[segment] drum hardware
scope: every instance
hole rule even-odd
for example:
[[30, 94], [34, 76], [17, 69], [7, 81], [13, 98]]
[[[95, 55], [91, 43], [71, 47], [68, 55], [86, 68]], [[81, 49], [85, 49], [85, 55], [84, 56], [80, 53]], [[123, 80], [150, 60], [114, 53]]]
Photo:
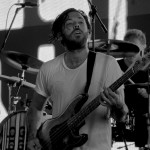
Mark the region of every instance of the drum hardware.
[[21, 100], [21, 97], [17, 96], [12, 96], [11, 99], [12, 97], [11, 102], [11, 106], [10, 113], [16, 112], [16, 107], [17, 103]]
[[[116, 40], [108, 39], [109, 40], [103, 39], [98, 39], [94, 41], [95, 45], [95, 51], [98, 52], [107, 53], [105, 54], [111, 55], [116, 58], [122, 58], [128, 56], [132, 56], [139, 52], [139, 48], [135, 45], [132, 43], [125, 41], [120, 40]], [[92, 49], [92, 41], [89, 41], [88, 44], [89, 49]]]
[[150, 121], [150, 84], [149, 86], [150, 80], [150, 67], [148, 67], [148, 108], [147, 121], [147, 125], [148, 135], [147, 146], [148, 144], [148, 149], [150, 149], [150, 125], [149, 127]]
[[26, 111], [20, 111], [12, 113], [9, 115], [1, 122], [0, 127], [0, 149], [14, 150], [24, 150], [26, 149], [27, 135], [27, 130], [26, 115]]
[[14, 15], [11, 23], [9, 28], [6, 33], [5, 36], [4, 40], [0, 49], [0, 53], [4, 51], [6, 43], [10, 33], [11, 29], [12, 26], [16, 16], [18, 13], [20, 9], [21, 11], [21, 6], [19, 9], [18, 7], [15, 11], [15, 14]]
[[118, 147], [116, 148], [118, 149], [125, 148], [123, 149], [128, 150], [128, 146], [129, 146], [131, 145], [126, 143], [128, 142], [132, 142], [134, 141], [133, 137], [134, 139], [134, 132], [133, 132], [129, 129], [126, 128], [126, 123], [117, 122], [116, 125], [116, 127], [111, 131], [113, 131], [112, 144], [113, 145], [115, 141], [122, 142], [124, 143], [124, 146]]
[[101, 26], [102, 30], [106, 33], [108, 32], [107, 29], [100, 18], [97, 12], [96, 6], [92, 4], [93, 3], [89, 0], [88, 1], [89, 5], [91, 9], [89, 13], [90, 18], [91, 17], [90, 21], [91, 19], [92, 30], [91, 28], [92, 34], [92, 49], [90, 50], [95, 51], [95, 41], [94, 43], [95, 37], [95, 18], [96, 16]]
[[43, 62], [33, 57], [26, 54], [20, 53], [21, 52], [9, 51], [4, 51], [2, 54], [2, 59], [7, 63], [13, 67], [19, 69], [19, 70], [23, 70], [23, 71], [22, 75], [23, 73], [24, 75], [25, 71], [30, 73], [37, 74], [39, 70], [40, 67], [42, 66]]
[[[27, 138], [27, 130], [26, 113], [28, 111], [23, 111], [25, 110], [21, 111], [14, 112], [9, 115], [1, 122], [0, 127], [0, 150], [26, 150]], [[52, 119], [52, 115], [43, 115], [41, 122], [43, 123], [44, 122], [49, 119]]]
[[28, 94], [27, 93], [25, 97], [22, 101], [22, 98], [20, 101], [20, 105], [25, 108], [25, 111], [27, 111], [30, 105], [31, 101], [32, 100], [28, 98]]
[[[9, 93], [8, 100], [9, 101], [8, 108], [8, 115], [12, 113], [13, 113], [12, 106], [11, 96], [12, 90], [13, 85], [9, 83], [7, 84], [8, 88], [8, 92], [9, 90], [8, 95]], [[13, 109], [14, 109], [14, 108], [13, 107]]]
[[118, 122], [114, 121], [116, 122], [113, 122], [112, 131], [112, 144], [113, 146], [114, 142], [122, 142], [122, 141], [124, 142], [124, 146], [123, 147], [127, 149], [125, 150], [129, 149], [128, 148], [127, 142], [131, 142], [134, 141], [135, 127], [135, 118], [134, 111], [131, 110], [128, 114], [127, 117], [126, 122], [122, 123]]
[[8, 115], [16, 111], [16, 106], [18, 102], [18, 101], [22, 98], [18, 96], [18, 94], [15, 95], [17, 96], [12, 96], [12, 88], [15, 87], [16, 87], [16, 82], [12, 83], [14, 82], [9, 83], [7, 84], [9, 93], [9, 98], [8, 96], [9, 101], [8, 110]]
[[147, 83], [141, 83], [129, 84], [124, 85], [126, 86], [130, 86], [138, 88], [147, 87], [150, 85], [150, 83], [146, 82]]
[[[10, 65], [17, 69], [20, 69], [22, 71], [21, 76], [22, 77], [15, 77], [13, 76], [11, 77], [3, 75], [0, 75], [0, 80], [7, 82], [9, 94], [9, 103], [8, 114], [10, 114], [16, 111], [16, 105], [21, 98], [18, 96], [20, 91], [21, 87], [31, 88], [31, 89], [35, 88], [35, 85], [26, 81], [25, 80], [25, 72], [34, 73], [32, 74], [37, 74], [39, 70], [39, 69], [43, 63], [43, 62], [37, 59], [26, 54], [20, 53], [21, 52], [9, 51], [2, 51], [1, 55], [1, 59], [3, 60]], [[16, 92], [15, 96], [12, 96], [12, 89], [16, 87], [17, 88], [17, 92]], [[25, 108], [26, 110], [26, 107]]]
[[19, 96], [18, 95], [20, 89], [20, 85], [15, 96], [12, 96], [12, 88], [15, 87], [16, 87], [16, 81], [13, 86], [10, 84], [6, 84], [8, 85], [9, 93], [9, 99], [8, 97], [9, 101], [9, 106], [7, 107], [9, 107], [8, 111], [8, 115], [14, 112], [16, 112], [16, 106], [19, 101], [20, 99], [21, 101], [21, 97]]
[[[10, 114], [16, 111], [16, 107], [17, 103], [21, 100], [21, 97], [17, 95], [19, 95], [20, 88], [22, 87], [34, 89], [35, 87], [35, 85], [26, 81], [25, 82], [24, 75], [25, 71], [23, 69], [22, 78], [11, 76], [13, 77], [11, 77], [4, 75], [0, 75], [0, 80], [1, 80], [7, 83], [9, 96], [8, 95], [9, 99], [8, 97], [9, 101], [8, 108], [8, 114]], [[17, 91], [15, 95], [13, 97], [12, 93], [12, 89], [15, 88], [17, 88]]]
[[43, 111], [48, 115], [52, 115], [52, 104], [48, 101], [47, 101], [44, 107]]
[[[13, 86], [14, 87], [18, 86], [20, 83], [21, 78], [13, 76], [0, 75], [0, 80], [3, 81], [8, 84]], [[22, 80], [21, 83], [22, 87], [34, 89], [35, 87], [35, 85], [24, 80]]]
[[[135, 144], [133, 143], [129, 144], [125, 145], [127, 146], [131, 146]], [[126, 146], [121, 146], [116, 149], [121, 149], [125, 147]]]

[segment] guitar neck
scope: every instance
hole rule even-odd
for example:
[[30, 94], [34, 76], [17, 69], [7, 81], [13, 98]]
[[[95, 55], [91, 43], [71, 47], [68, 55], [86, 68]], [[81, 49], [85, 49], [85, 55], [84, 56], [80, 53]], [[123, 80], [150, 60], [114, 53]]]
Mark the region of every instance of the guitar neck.
[[[85, 118], [86, 117], [93, 111], [101, 104], [100, 101], [100, 95], [99, 95], [86, 106], [82, 109], [69, 120], [68, 119], [68, 123], [67, 121], [68, 125], [70, 128], [74, 128], [84, 120]], [[133, 68], [130, 69], [122, 76], [112, 84], [109, 88], [111, 88], [112, 91], [115, 91], [116, 90], [123, 84], [131, 77], [136, 73], [137, 69]]]

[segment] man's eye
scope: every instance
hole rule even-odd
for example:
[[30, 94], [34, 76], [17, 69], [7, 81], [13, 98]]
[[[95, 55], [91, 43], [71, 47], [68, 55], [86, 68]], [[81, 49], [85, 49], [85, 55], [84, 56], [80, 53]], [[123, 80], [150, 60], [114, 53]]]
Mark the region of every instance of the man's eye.
[[83, 24], [82, 20], [80, 23], [79, 21], [79, 24]]
[[67, 23], [66, 22], [66, 27], [72, 27], [73, 25], [73, 23], [71, 22]]

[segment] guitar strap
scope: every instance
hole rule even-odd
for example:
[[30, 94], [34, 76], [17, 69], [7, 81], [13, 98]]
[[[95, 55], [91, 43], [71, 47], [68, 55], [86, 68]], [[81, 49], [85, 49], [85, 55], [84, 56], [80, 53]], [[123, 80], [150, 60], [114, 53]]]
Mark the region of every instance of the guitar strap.
[[88, 91], [91, 80], [93, 69], [94, 64], [96, 55], [96, 53], [92, 51], [89, 51], [88, 57], [87, 60], [87, 80], [84, 92], [86, 95], [88, 92]]

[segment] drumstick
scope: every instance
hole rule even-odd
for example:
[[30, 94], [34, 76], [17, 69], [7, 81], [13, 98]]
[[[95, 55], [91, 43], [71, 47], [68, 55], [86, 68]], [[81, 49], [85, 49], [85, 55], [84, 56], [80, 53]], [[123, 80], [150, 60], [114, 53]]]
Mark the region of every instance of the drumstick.
[[[133, 84], [134, 84], [136, 83], [129, 78], [128, 80]], [[122, 73], [124, 74], [123, 70]]]
[[134, 84], [136, 83], [129, 78], [128, 80], [133, 84]]

